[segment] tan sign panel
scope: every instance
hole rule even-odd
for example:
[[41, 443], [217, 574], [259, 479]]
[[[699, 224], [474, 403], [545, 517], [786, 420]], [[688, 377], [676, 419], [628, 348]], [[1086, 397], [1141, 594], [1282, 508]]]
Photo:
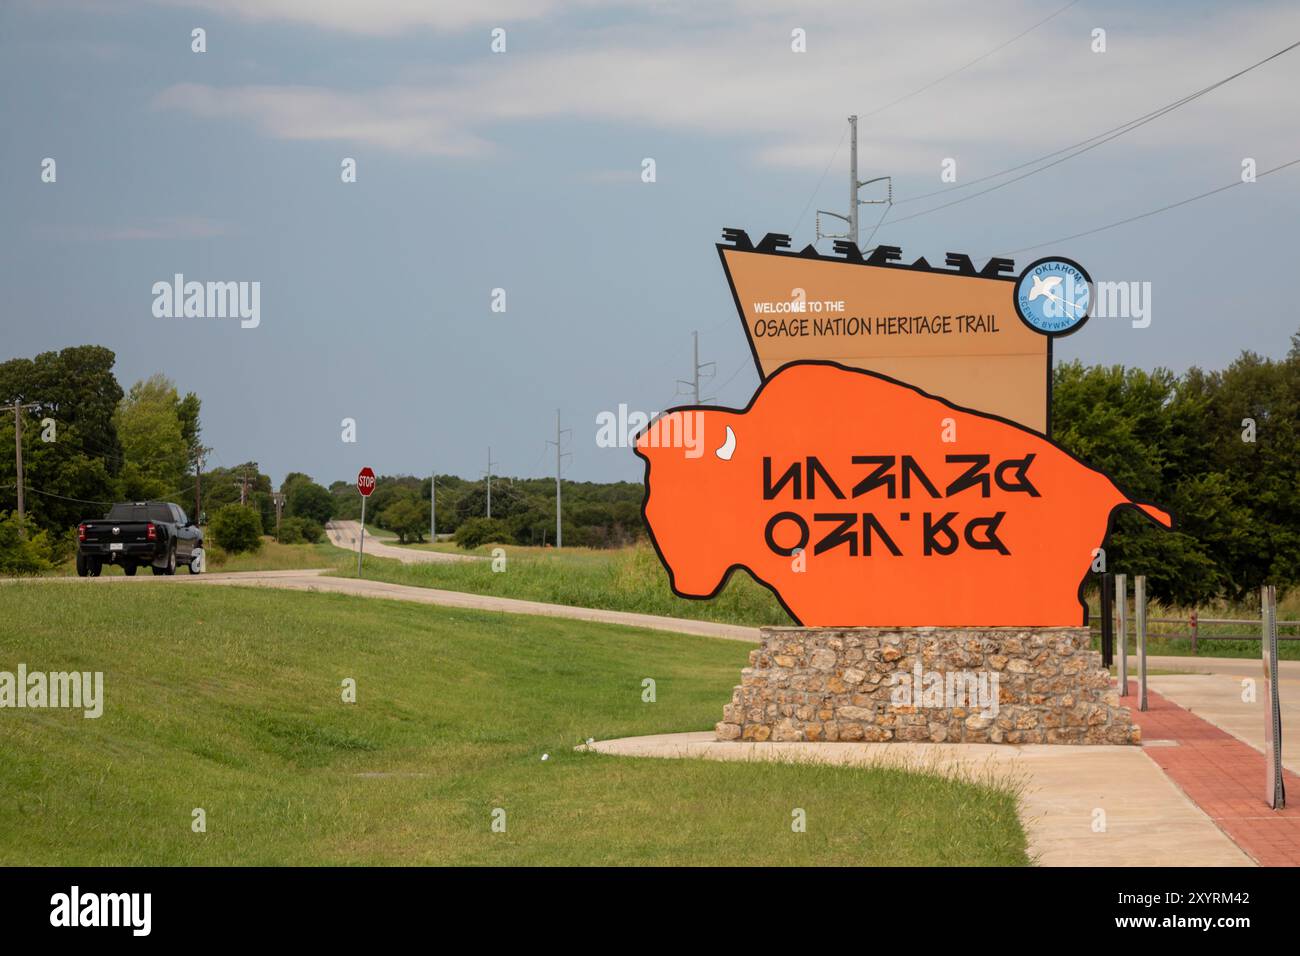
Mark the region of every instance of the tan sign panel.
[[828, 360], [889, 376], [963, 407], [1005, 418], [1046, 435], [1049, 421], [1051, 338], [1030, 328], [1016, 313], [1013, 292], [1016, 279], [1007, 260], [992, 260], [979, 274], [965, 256], [948, 256], [953, 268], [936, 269], [921, 260], [909, 266], [896, 262], [898, 250], [883, 246], [865, 261], [851, 249], [852, 258], [780, 251], [786, 237], [769, 235], [756, 250], [742, 231], [727, 232], [736, 245], [717, 245], [761, 378], [796, 360]]

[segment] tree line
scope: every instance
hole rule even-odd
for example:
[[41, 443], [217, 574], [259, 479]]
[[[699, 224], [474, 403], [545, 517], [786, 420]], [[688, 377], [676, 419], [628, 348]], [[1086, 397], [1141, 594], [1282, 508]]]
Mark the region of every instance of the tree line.
[[1277, 361], [1246, 351], [1221, 372], [1192, 368], [1180, 376], [1162, 368], [1150, 372], [1121, 366], [1086, 366], [1078, 362], [1059, 364], [1053, 372], [1053, 438], [1088, 464], [1109, 474], [1130, 496], [1160, 505], [1174, 514], [1175, 529], [1164, 531], [1127, 508], [1119, 517], [1106, 546], [1107, 571], [1147, 575], [1149, 591], [1157, 598], [1179, 607], [1197, 606], [1221, 597], [1238, 600], [1256, 595], [1261, 584], [1272, 583], [1282, 592], [1300, 582], [1300, 335], [1295, 335], [1287, 356]]
[[[1286, 357], [1274, 360], [1246, 351], [1220, 372], [1191, 368], [1186, 373], [1062, 362], [1053, 369], [1053, 438], [1088, 464], [1107, 473], [1130, 495], [1173, 511], [1175, 530], [1158, 529], [1134, 512], [1122, 512], [1106, 545], [1106, 570], [1146, 575], [1152, 595], [1176, 606], [1192, 606], [1223, 597], [1238, 601], [1268, 582], [1289, 590], [1300, 578], [1300, 340], [1297, 334]], [[112, 371], [116, 356], [102, 346], [81, 346], [0, 363], [0, 403], [31, 405], [22, 412], [27, 522], [21, 534], [14, 517], [16, 482], [13, 411], [0, 416], [0, 571], [24, 570], [65, 557], [75, 545], [75, 523], [117, 500], [166, 499], [193, 510], [195, 474], [203, 460], [199, 399], [158, 374], [122, 390]], [[263, 534], [277, 533], [282, 541], [319, 541], [328, 520], [360, 517], [360, 497], [350, 479], [323, 485], [296, 471], [283, 480], [277, 531], [276, 489], [254, 460], [239, 465], [203, 468], [197, 478], [215, 542], [238, 550], [259, 545]], [[489, 519], [486, 481], [436, 475], [436, 530], [468, 548], [491, 542], [540, 546], [555, 544], [555, 488], [553, 478], [493, 477]], [[616, 548], [644, 538], [641, 483], [563, 483], [563, 537], [565, 546]], [[430, 477], [381, 476], [367, 506], [367, 519], [406, 542], [426, 540], [431, 518]]]

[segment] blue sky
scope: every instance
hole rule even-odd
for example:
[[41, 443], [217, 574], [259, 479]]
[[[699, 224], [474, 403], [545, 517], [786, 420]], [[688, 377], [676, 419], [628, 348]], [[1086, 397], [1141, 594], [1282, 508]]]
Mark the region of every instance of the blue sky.
[[[990, 51], [1066, 4], [1061, 2], [859, 4], [766, 2], [658, 3], [281, 0], [125, 0], [94, 2], [11, 0], [0, 8], [0, 189], [4, 342], [0, 359], [90, 342], [114, 348], [123, 386], [160, 370], [202, 397], [204, 434], [218, 465], [256, 459], [276, 480], [297, 469], [328, 483], [369, 463], [378, 473], [481, 472], [489, 444], [501, 474], [549, 475], [555, 408], [573, 430], [567, 476], [583, 480], [640, 479], [632, 451], [596, 447], [596, 415], [622, 405], [653, 413], [680, 401], [674, 382], [689, 375], [692, 329], [719, 375], [705, 392], [742, 406], [758, 383], [713, 247], [723, 226], [793, 233], [799, 247], [813, 239], [813, 209], [842, 209], [848, 187], [844, 116], [861, 113], [861, 176], [893, 174], [896, 200], [939, 189], [942, 159], [957, 159], [958, 183], [1040, 156], [1170, 102], [1300, 39], [1300, 10], [1293, 4], [1113, 4], [1082, 1], [970, 68], [888, 109], [879, 108]], [[1099, 319], [1057, 346], [1060, 358], [1151, 367], [1221, 367], [1244, 348], [1279, 357], [1300, 325], [1285, 278], [1294, 272], [1300, 168], [1295, 168], [1136, 224], [1017, 255], [1019, 265], [1050, 252], [1080, 260], [1096, 279], [1152, 282], [1151, 326]], [[896, 226], [886, 219], [875, 239], [938, 262], [948, 250], [984, 257], [1088, 229], [1235, 181], [1247, 156], [1262, 170], [1300, 156], [1300, 50], [1109, 144], [994, 193]], [[261, 324], [154, 318], [151, 286], [180, 272], [190, 279], [261, 282]], [[342, 158], [357, 159], [358, 183], [340, 182]], [[358, 442], [340, 441], [342, 418], [357, 419]], [[192, 28], [207, 30], [207, 53], [190, 52]], [[57, 160], [57, 183], [40, 182], [42, 158]], [[490, 311], [491, 289], [506, 289], [507, 312]], [[656, 160], [657, 182], [640, 181], [642, 158]], [[489, 50], [494, 27], [506, 29], [506, 53]], [[790, 51], [794, 28], [807, 31], [807, 53]], [[1107, 52], [1089, 49], [1096, 27], [1106, 29]], [[898, 218], [931, 202], [894, 208]]]

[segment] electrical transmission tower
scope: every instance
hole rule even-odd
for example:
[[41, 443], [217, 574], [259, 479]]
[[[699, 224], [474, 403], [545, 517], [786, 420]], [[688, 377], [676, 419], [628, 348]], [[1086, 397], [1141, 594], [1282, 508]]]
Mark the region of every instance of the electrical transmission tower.
[[712, 379], [716, 373], [716, 363], [710, 362], [701, 364], [699, 360], [699, 353], [698, 330], [693, 333], [693, 349], [694, 353], [692, 375], [692, 380], [677, 380], [678, 390], [677, 394], [682, 394], [680, 386], [685, 386], [693, 396], [693, 404], [697, 405], [715, 400], [711, 397], [701, 399], [700, 389], [701, 379]]
[[491, 495], [492, 471], [494, 464], [499, 464], [499, 462], [493, 462], [491, 450], [489, 445], [486, 475], [486, 517], [490, 519], [492, 517], [491, 506]]
[[548, 440], [547, 445], [555, 444], [556, 452], [556, 470], [555, 474], [556, 490], [556, 545], [557, 549], [562, 547], [561, 492], [562, 459], [567, 457], [571, 457], [571, 453], [563, 453], [561, 445], [564, 434], [572, 434], [572, 429], [562, 429], [560, 410], [556, 411], [556, 439], [552, 441]]
[[[850, 170], [849, 211], [847, 215], [817, 209], [815, 231], [817, 240], [826, 239], [845, 239], [860, 247], [859, 206], [870, 204], [892, 205], [892, 177], [882, 176], [863, 181], [858, 180], [857, 115], [849, 115], [851, 145], [850, 152]], [[886, 199], [864, 200], [859, 198], [860, 188], [880, 182], [887, 182], [888, 190]], [[847, 232], [842, 234], [823, 233], [820, 218], [824, 215], [843, 221], [847, 224]]]

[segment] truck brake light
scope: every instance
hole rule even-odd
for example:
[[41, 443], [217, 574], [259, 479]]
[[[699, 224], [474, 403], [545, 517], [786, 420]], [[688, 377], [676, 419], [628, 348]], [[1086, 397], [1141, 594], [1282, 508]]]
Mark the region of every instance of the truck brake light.
[[84, 542], [86, 539], [86, 531], [87, 527], [85, 523], [81, 523], [78, 527], [78, 538], [79, 542]]
[[146, 534], [147, 540], [152, 541], [157, 540], [156, 526], [152, 521], [147, 524]]

